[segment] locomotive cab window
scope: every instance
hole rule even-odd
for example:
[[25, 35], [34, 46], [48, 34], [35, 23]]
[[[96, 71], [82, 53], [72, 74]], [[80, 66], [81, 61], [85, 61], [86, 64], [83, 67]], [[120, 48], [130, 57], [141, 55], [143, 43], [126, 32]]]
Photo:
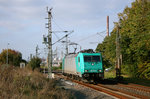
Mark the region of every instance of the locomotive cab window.
[[78, 57], [78, 62], [80, 62], [80, 57]]
[[84, 56], [84, 61], [87, 62], [91, 62], [92, 58], [91, 56]]
[[92, 56], [92, 62], [100, 62], [100, 56]]
[[100, 61], [100, 56], [84, 56], [84, 61], [87, 62], [100, 62], [101, 60]]

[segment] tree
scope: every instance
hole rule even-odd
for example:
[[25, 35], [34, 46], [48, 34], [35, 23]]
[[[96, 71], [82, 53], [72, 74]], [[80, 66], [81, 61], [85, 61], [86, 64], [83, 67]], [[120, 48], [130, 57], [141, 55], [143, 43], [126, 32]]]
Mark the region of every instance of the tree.
[[7, 62], [6, 58], [7, 56], [7, 50], [8, 52], [8, 64], [16, 66], [19, 66], [21, 61], [22, 61], [22, 54], [18, 51], [17, 51], [10, 49], [6, 50], [8, 49], [5, 49], [1, 52], [0, 57], [0, 64], [3, 65], [1, 64], [6, 64]]
[[96, 49], [96, 52], [101, 52], [103, 57], [103, 63], [104, 67], [109, 68], [107, 67], [112, 67], [113, 66], [114, 68], [116, 54], [115, 51], [116, 47], [115, 42], [116, 36], [115, 32], [116, 33], [115, 31], [117, 30], [114, 29], [109, 37], [106, 37], [102, 43], [100, 45], [99, 43]]
[[[126, 7], [123, 12], [118, 14], [119, 20], [120, 21], [115, 23], [118, 24], [120, 24], [120, 27], [119, 32], [121, 36], [120, 41], [121, 52], [123, 57], [123, 64], [122, 68], [133, 76], [150, 79], [150, 75], [149, 78], [148, 78], [147, 74], [148, 76], [150, 72], [150, 64], [149, 66], [150, 60], [150, 31], [150, 2], [147, 0], [135, 0], [137, 1], [133, 2], [131, 7]], [[106, 37], [103, 42], [103, 43], [98, 45], [96, 50], [98, 51], [102, 51], [102, 53], [105, 57], [104, 56], [105, 60], [109, 60], [111, 64], [112, 62], [113, 64], [116, 59], [115, 54], [115, 49], [116, 43], [115, 45], [116, 33], [116, 28], [114, 28], [112, 32], [110, 37]]]
[[33, 71], [35, 68], [39, 68], [41, 63], [42, 62], [40, 58], [36, 57], [34, 57], [30, 60], [29, 65], [29, 67], [30, 65]]
[[127, 69], [129, 70], [128, 72], [132, 73], [133, 76], [139, 76], [140, 74], [138, 72], [140, 68], [139, 64], [144, 63], [150, 59], [150, 46], [149, 48], [150, 42], [150, 32], [149, 34], [150, 28], [149, 29], [150, 23], [150, 2], [149, 2], [146, 0], [139, 0], [132, 3], [132, 7], [130, 8], [126, 7], [123, 13], [118, 14], [119, 17], [121, 21], [120, 20], [121, 26], [120, 32], [121, 34], [121, 39], [122, 45], [121, 43], [123, 57], [124, 61], [123, 63], [127, 66], [128, 66]]

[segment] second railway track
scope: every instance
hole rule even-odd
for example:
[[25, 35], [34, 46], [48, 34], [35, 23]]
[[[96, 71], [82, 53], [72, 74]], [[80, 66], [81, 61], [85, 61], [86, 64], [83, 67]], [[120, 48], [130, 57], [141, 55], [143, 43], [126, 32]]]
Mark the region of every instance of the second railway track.
[[100, 84], [100, 83], [95, 85], [93, 84], [85, 83], [81, 81], [74, 80], [70, 78], [62, 76], [63, 75], [58, 75], [57, 73], [57, 76], [62, 77], [60, 78], [71, 80], [71, 81], [87, 87], [94, 89], [98, 91], [103, 92], [107, 94], [111, 95], [117, 98], [124, 99], [150, 99], [150, 94], [149, 89], [145, 88], [147, 87], [143, 88], [138, 86], [137, 88], [135, 83], [133, 87], [133, 84], [126, 85], [124, 84]]

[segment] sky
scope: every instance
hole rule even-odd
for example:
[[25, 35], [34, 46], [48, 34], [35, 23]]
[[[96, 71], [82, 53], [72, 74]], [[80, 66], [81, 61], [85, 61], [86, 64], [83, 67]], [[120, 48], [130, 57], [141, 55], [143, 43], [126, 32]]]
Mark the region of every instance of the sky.
[[[35, 55], [35, 49], [38, 44], [39, 50], [39, 57], [47, 57], [47, 52], [46, 47], [43, 43], [42, 45], [43, 39], [43, 35], [47, 35], [49, 31], [45, 27], [45, 22], [46, 24], [48, 20], [44, 19], [48, 17], [46, 7], [53, 8], [52, 11], [52, 31], [59, 31], [61, 32], [53, 33], [52, 38], [53, 38], [52, 42], [54, 43], [66, 34], [60, 31], [75, 31], [71, 34], [70, 34], [68, 39], [70, 42], [74, 42], [79, 44], [77, 51], [79, 51], [80, 45], [82, 49], [93, 49], [95, 50], [98, 43], [101, 43], [106, 35], [106, 32], [101, 32], [106, 30], [106, 17], [109, 16], [109, 21], [110, 33], [114, 26], [113, 22], [117, 22], [118, 18], [117, 14], [123, 12], [124, 8], [127, 6], [131, 7], [131, 3], [135, 1], [136, 0], [0, 0], [0, 53], [4, 49], [10, 48], [11, 49], [18, 51], [22, 53], [23, 58], [27, 60], [30, 55], [31, 54]], [[53, 45], [53, 49], [54, 51], [57, 47], [57, 52], [59, 53], [65, 49], [65, 45], [60, 42]], [[73, 52], [73, 46], [69, 46], [69, 52]], [[99, 34], [96, 33], [101, 33]]]

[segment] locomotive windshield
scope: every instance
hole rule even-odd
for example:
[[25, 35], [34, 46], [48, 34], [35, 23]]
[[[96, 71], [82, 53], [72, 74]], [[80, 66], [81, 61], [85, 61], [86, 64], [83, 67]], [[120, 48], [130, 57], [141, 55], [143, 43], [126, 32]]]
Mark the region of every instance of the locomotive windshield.
[[100, 56], [84, 56], [84, 61], [87, 62], [100, 62]]

